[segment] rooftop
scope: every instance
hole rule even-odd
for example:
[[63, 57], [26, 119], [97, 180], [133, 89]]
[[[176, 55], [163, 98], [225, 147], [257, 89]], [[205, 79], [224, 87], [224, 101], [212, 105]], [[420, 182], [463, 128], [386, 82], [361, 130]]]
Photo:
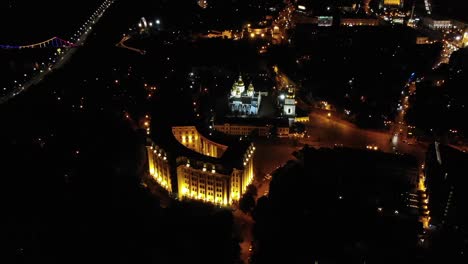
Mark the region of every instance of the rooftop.
[[[180, 124], [178, 123], [153, 123], [152, 134], [152, 141], [167, 152], [169, 157], [175, 159], [182, 156], [195, 161], [200, 161], [215, 164], [221, 166], [220, 169], [230, 172], [234, 168], [242, 169], [243, 165], [243, 157], [251, 143], [250, 141], [245, 138], [240, 139], [240, 137], [227, 135], [204, 127], [200, 125], [195, 125], [195, 122], [190, 123], [184, 122]], [[172, 132], [172, 126], [195, 126], [200, 134], [212, 141], [227, 146], [227, 149], [220, 158], [204, 155], [188, 148], [179, 142], [174, 136]]]

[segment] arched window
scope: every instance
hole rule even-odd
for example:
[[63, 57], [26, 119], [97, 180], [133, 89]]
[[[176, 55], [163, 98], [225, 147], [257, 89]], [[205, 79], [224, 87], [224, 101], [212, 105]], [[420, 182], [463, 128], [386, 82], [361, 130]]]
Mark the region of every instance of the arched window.
[[291, 108], [288, 108], [288, 114], [292, 113], [291, 112]]

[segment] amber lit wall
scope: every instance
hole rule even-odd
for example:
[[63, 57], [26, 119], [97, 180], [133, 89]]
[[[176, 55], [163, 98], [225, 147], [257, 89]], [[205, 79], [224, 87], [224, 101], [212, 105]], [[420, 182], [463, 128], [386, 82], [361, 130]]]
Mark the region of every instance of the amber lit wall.
[[178, 189], [179, 199], [182, 199], [186, 197], [222, 205], [228, 205], [235, 201], [239, 200], [242, 195], [246, 190], [247, 186], [252, 183], [254, 176], [254, 154], [255, 148], [252, 144], [243, 156], [238, 158], [243, 158], [243, 169], [233, 169], [228, 173], [224, 171], [218, 171], [216, 165], [197, 161], [191, 161], [187, 158], [183, 157], [179, 158], [177, 170]]
[[220, 144], [214, 142], [206, 138], [198, 132], [194, 126], [178, 126], [172, 128], [173, 134], [178, 141], [185, 146], [201, 154], [213, 157], [217, 157], [217, 158], [221, 157], [224, 152], [227, 148], [227, 146]]
[[156, 182], [164, 188], [170, 193], [172, 192], [171, 180], [169, 163], [167, 159], [167, 156], [163, 149], [162, 149], [157, 146], [147, 146], [147, 151], [149, 171], [150, 175], [156, 180]]

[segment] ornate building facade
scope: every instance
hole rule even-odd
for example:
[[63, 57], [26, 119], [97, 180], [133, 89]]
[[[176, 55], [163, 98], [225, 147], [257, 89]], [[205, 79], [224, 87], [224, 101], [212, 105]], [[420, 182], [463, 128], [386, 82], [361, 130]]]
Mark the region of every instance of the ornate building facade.
[[296, 115], [296, 106], [295, 93], [295, 89], [292, 85], [286, 88], [288, 89], [280, 93], [278, 97], [278, 103], [279, 105], [282, 109], [282, 115], [284, 116], [291, 117], [295, 117]]
[[238, 81], [234, 82], [230, 93], [229, 100], [229, 109], [231, 114], [243, 116], [254, 116], [258, 115], [259, 110], [261, 102], [261, 92], [256, 92], [252, 83], [250, 83], [246, 91], [245, 85], [240, 75]]
[[160, 185], [179, 199], [189, 198], [196, 199], [215, 204], [226, 206], [239, 199], [246, 190], [247, 186], [252, 183], [254, 176], [254, 169], [253, 164], [255, 148], [251, 142], [237, 139], [229, 144], [219, 143], [205, 136], [194, 126], [173, 126], [172, 131], [172, 138], [175, 140], [163, 148], [172, 150], [168, 153], [160, 146], [149, 140], [147, 146], [148, 163], [150, 176]]

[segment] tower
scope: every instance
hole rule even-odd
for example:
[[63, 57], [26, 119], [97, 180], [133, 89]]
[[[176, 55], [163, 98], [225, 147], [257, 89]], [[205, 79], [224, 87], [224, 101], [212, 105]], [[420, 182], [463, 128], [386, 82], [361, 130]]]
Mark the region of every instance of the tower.
[[294, 89], [293, 87], [289, 86], [287, 95], [285, 96], [283, 108], [283, 115], [285, 115], [289, 117], [293, 117], [296, 115], [295, 110], [296, 105]]
[[247, 96], [252, 97], [254, 96], [255, 92], [254, 87], [252, 83], [250, 83], [247, 90]]

